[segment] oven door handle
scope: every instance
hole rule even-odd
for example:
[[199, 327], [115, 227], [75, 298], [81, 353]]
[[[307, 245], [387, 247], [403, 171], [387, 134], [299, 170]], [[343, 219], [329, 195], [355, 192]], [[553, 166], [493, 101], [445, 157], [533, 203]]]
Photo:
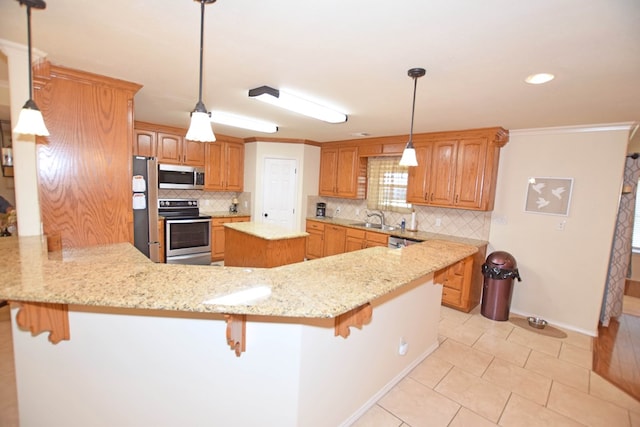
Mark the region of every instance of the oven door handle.
[[168, 224], [187, 223], [207, 222], [211, 222], [211, 218], [207, 218], [203, 219], [166, 219], [166, 223]]

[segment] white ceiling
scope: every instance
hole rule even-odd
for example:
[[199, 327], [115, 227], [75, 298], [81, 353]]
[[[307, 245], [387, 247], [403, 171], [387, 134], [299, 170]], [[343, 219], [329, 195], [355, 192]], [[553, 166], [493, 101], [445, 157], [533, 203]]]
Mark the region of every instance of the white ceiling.
[[[221, 110], [278, 123], [280, 131], [267, 137], [312, 139], [318, 141], [350, 139], [362, 131], [374, 136], [406, 134], [409, 130], [413, 84], [406, 71], [413, 67], [427, 68], [426, 76], [418, 80], [415, 132], [421, 132], [499, 126], [511, 129], [640, 121], [640, 0], [407, 0], [391, 1], [369, 0], [220, 0], [206, 7], [204, 54], [204, 103], [209, 110]], [[185, 127], [198, 96], [198, 76], [200, 4], [192, 0], [48, 0], [46, 10], [32, 10], [33, 46], [45, 52], [52, 63], [143, 84], [135, 99], [135, 119]], [[263, 85], [285, 89], [334, 106], [349, 115], [348, 123], [330, 124], [290, 113], [248, 98], [247, 90]], [[16, 1], [0, 1], [0, 38], [26, 45], [26, 9]], [[547, 85], [533, 86], [522, 82], [527, 75], [538, 72], [552, 72], [557, 78]], [[214, 132], [241, 137], [262, 135], [214, 124]], [[0, 80], [6, 80], [6, 66], [0, 60]]]

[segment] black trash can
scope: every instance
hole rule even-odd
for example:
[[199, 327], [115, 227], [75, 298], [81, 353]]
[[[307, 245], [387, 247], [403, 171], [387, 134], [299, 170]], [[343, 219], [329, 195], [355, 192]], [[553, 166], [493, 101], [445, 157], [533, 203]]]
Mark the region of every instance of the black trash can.
[[512, 295], [514, 277], [521, 282], [515, 258], [507, 252], [501, 251], [497, 251], [488, 255], [486, 261], [482, 266], [482, 272], [484, 279], [481, 306], [481, 313], [483, 316], [493, 320], [504, 321], [508, 320]]

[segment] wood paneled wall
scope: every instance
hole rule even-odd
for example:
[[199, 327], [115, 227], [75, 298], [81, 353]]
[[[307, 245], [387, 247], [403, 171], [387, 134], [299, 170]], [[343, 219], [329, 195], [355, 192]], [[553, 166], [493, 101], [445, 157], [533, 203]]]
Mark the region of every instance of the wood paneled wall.
[[137, 84], [52, 65], [46, 61], [35, 67], [34, 78], [35, 100], [43, 114], [50, 133], [49, 137], [38, 137], [38, 173], [41, 209], [44, 233], [48, 235], [60, 235], [63, 247], [79, 247], [122, 242], [132, 242], [131, 166], [133, 127], [133, 96], [142, 87]]

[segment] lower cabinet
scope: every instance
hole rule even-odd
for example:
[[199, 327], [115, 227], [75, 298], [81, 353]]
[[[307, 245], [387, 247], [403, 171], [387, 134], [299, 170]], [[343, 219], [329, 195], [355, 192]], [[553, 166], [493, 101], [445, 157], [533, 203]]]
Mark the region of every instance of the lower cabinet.
[[324, 234], [324, 256], [329, 256], [334, 255], [341, 254], [345, 252], [346, 239], [346, 232], [347, 228], [345, 227], [334, 225], [330, 225], [326, 224]]
[[484, 261], [486, 250], [486, 245], [479, 248], [478, 252], [450, 266], [438, 271], [434, 275], [434, 283], [443, 284], [443, 289], [442, 304], [446, 306], [466, 312], [470, 311], [480, 303], [483, 283], [483, 277], [481, 271], [481, 266]]
[[228, 217], [212, 218], [211, 225], [211, 244], [212, 248], [211, 259], [212, 262], [220, 261], [224, 260], [225, 244], [225, 235], [224, 224], [232, 222], [246, 222], [250, 221], [250, 216], [239, 216], [237, 217]]
[[311, 259], [364, 249], [370, 247], [379, 246], [388, 247], [388, 235], [382, 233], [367, 231], [361, 229], [325, 223], [311, 220], [306, 220], [306, 232], [310, 234], [307, 238], [306, 258]]
[[165, 222], [164, 218], [158, 218], [158, 232], [159, 252], [159, 256], [158, 263], [165, 263], [166, 259], [165, 258]]
[[306, 232], [310, 234], [307, 237], [305, 256], [306, 259], [314, 259], [324, 257], [324, 238], [325, 224], [321, 222], [308, 220], [306, 222]]

